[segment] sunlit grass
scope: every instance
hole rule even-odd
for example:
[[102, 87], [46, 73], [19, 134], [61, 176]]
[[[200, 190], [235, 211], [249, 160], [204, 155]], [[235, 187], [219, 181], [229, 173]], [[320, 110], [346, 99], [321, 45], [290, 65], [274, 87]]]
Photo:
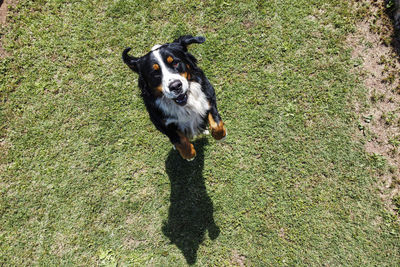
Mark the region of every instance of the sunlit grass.
[[[187, 263], [207, 266], [240, 265], [378, 265], [394, 266], [399, 263], [399, 230], [390, 214], [385, 211], [375, 188], [375, 170], [385, 166], [381, 159], [367, 156], [354, 137], [358, 123], [351, 106], [362, 98], [364, 90], [350, 70], [354, 65], [343, 42], [354, 26], [354, 16], [346, 1], [170, 1], [150, 2], [122, 0], [110, 1], [55, 1], [21, 1], [13, 11], [9, 25], [4, 28], [3, 44], [11, 56], [0, 61], [1, 112], [1, 145], [0, 250], [0, 263], [7, 265], [96, 265], [179, 266]], [[199, 154], [194, 162], [182, 161], [165, 136], [156, 131], [148, 118], [137, 87], [137, 76], [122, 63], [121, 53], [126, 46], [132, 47], [132, 55], [144, 55], [154, 44], [170, 42], [180, 34], [204, 35], [208, 41], [190, 48], [216, 89], [219, 110], [227, 126], [229, 135], [225, 143], [218, 143], [207, 136], [194, 142]]]

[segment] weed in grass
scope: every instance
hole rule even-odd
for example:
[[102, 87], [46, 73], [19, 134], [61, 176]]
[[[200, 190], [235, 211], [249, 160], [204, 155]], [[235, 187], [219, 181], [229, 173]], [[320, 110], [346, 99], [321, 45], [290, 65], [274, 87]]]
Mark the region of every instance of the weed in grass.
[[363, 117], [364, 122], [369, 123], [372, 121], [373, 117], [373, 116], [371, 113], [370, 115], [364, 116]]
[[395, 147], [399, 147], [400, 145], [400, 135], [397, 135], [393, 136], [393, 137], [389, 139], [389, 144], [390, 144]]
[[398, 119], [398, 115], [393, 112], [384, 112], [383, 114], [382, 112], [381, 118], [383, 121], [385, 125], [390, 126], [396, 124], [397, 124]]
[[396, 71], [389, 71], [391, 72], [387, 72], [387, 76], [382, 80], [382, 82], [390, 84], [393, 84], [396, 79], [397, 73]]
[[388, 171], [392, 174], [393, 174], [397, 171], [398, 167], [391, 165], [390, 165], [388, 169]]
[[372, 103], [383, 102], [385, 101], [385, 94], [383, 93], [378, 93], [375, 89], [371, 94], [370, 99]]

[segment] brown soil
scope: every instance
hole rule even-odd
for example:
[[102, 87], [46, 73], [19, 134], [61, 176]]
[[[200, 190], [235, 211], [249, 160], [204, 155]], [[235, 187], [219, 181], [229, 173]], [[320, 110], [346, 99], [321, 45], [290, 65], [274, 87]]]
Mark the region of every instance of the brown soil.
[[[6, 23], [7, 8], [7, 4], [5, 0], [0, 0], [0, 27]], [[1, 35], [0, 37], [0, 58], [3, 58], [6, 54], [6, 53], [3, 48], [1, 39]]]
[[348, 43], [353, 50], [353, 58], [362, 61], [360, 72], [360, 77], [364, 82], [365, 87], [368, 90], [367, 101], [368, 108], [360, 109], [360, 127], [365, 137], [365, 148], [368, 154], [385, 158], [389, 166], [387, 170], [380, 174], [378, 185], [383, 200], [387, 208], [395, 214], [399, 215], [398, 208], [392, 201], [400, 195], [400, 155], [399, 151], [400, 147], [400, 93], [399, 72], [400, 66], [398, 54], [397, 40], [393, 30], [393, 23], [385, 9], [384, 1], [378, 2], [370, 0], [365, 0], [360, 3], [367, 3], [371, 4], [369, 11], [361, 22], [358, 23], [356, 32], [348, 37]]
[[0, 22], [1, 24], [5, 24], [6, 20], [7, 8], [7, 2], [6, 4], [5, 0], [0, 0]]
[[[0, 28], [5, 25], [6, 25], [7, 21], [8, 10], [8, 6], [16, 6], [18, 0], [0, 0]], [[2, 41], [2, 35], [0, 35], [0, 58], [2, 58], [8, 55], [4, 49], [3, 50]]]

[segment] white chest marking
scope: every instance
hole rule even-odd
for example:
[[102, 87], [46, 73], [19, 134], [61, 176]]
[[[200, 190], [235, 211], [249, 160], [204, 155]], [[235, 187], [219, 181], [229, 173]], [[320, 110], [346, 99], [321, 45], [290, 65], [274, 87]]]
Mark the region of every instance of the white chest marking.
[[181, 106], [177, 105], [174, 101], [164, 96], [156, 100], [156, 104], [162, 111], [167, 118], [165, 123], [168, 125], [172, 123], [176, 124], [179, 130], [184, 133], [190, 138], [195, 136], [201, 133], [204, 129], [201, 128], [207, 113], [210, 108], [209, 103], [204, 93], [202, 92], [200, 83], [194, 82], [189, 82], [188, 97], [187, 102], [185, 106]]

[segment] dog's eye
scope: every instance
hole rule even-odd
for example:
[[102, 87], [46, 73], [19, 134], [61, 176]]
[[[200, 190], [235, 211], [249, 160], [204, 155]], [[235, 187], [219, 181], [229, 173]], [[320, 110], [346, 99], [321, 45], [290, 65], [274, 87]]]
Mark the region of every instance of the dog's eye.
[[175, 60], [171, 62], [171, 64], [173, 67], [174, 68], [180, 67], [179, 66], [180, 61], [179, 60]]

